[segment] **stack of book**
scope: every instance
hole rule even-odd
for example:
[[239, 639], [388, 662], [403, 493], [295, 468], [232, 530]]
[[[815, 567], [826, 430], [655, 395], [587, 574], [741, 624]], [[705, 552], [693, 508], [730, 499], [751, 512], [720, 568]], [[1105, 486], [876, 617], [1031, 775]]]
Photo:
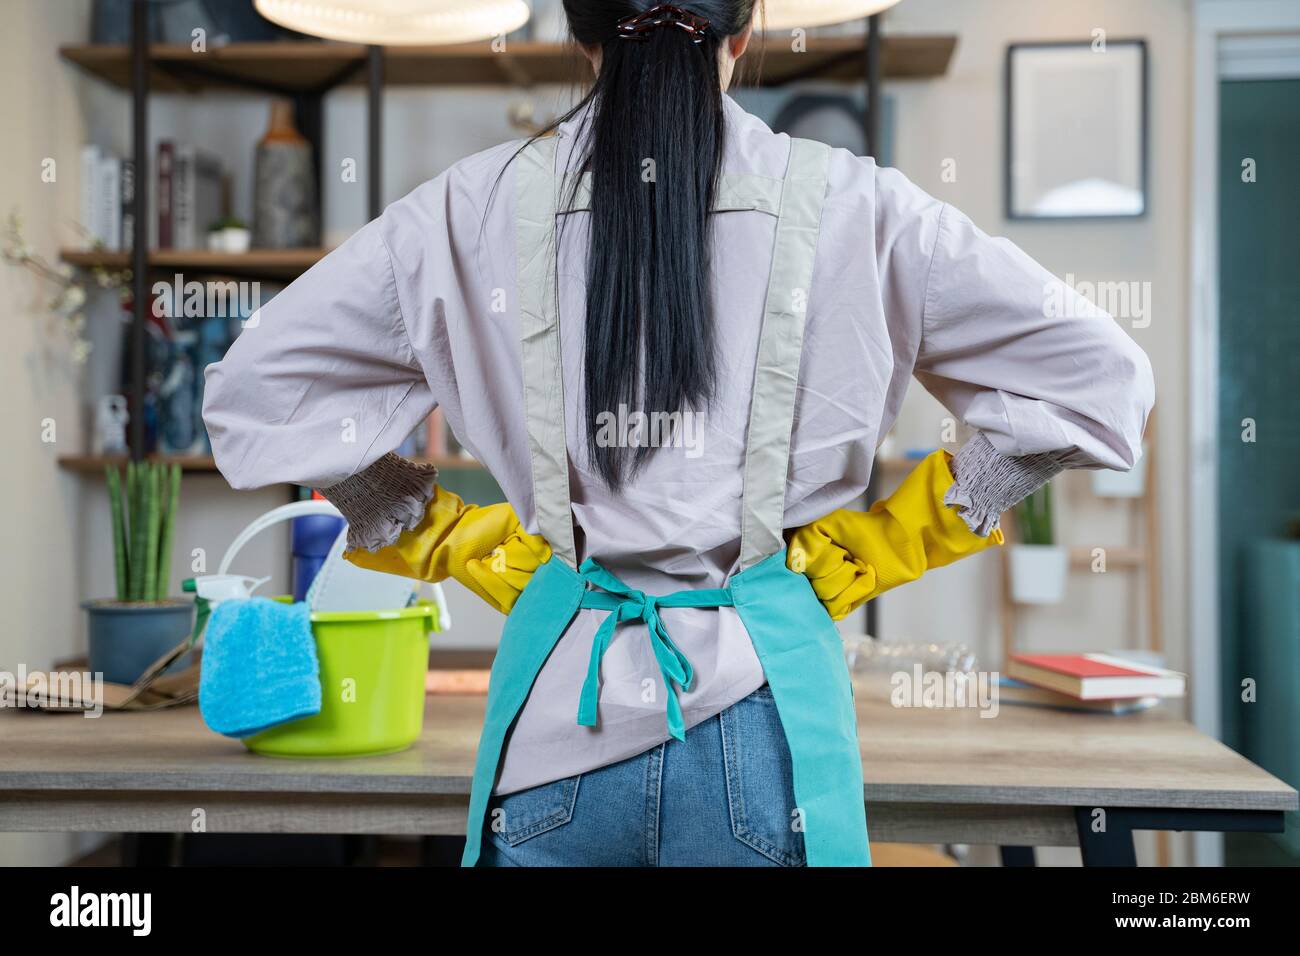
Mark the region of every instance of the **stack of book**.
[[1125, 658], [1099, 653], [1080, 654], [1014, 654], [1007, 666], [1007, 674], [999, 681], [999, 700], [1005, 702], [1116, 714], [1121, 714], [1148, 709], [1163, 699], [1185, 696], [1186, 675]]
[[[153, 216], [148, 224], [150, 247], [165, 249], [205, 249], [209, 227], [222, 218], [225, 201], [223, 171], [219, 159], [203, 151], [162, 139], [150, 172]], [[133, 244], [134, 163], [129, 159], [123, 159], [95, 145], [86, 145], [81, 151], [81, 201], [80, 216], [88, 247], [112, 251], [129, 251]]]
[[95, 145], [85, 145], [81, 151], [80, 223], [88, 247], [114, 251], [129, 250], [134, 227], [132, 213], [134, 194], [133, 162], [125, 160]]
[[223, 193], [222, 167], [219, 160], [210, 154], [192, 147], [177, 145], [169, 139], [159, 142], [156, 169], [157, 249], [197, 249], [206, 247], [208, 229], [222, 217]]

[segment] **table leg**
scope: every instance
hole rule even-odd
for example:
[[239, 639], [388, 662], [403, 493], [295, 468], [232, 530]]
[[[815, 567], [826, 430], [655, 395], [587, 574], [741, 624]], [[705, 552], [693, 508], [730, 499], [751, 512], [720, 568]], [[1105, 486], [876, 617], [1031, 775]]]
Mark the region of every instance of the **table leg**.
[[1109, 808], [1075, 807], [1075, 816], [1079, 843], [1084, 866], [1137, 866], [1133, 835], [1136, 830], [1170, 831], [1282, 832], [1285, 826], [1283, 811], [1245, 810], [1215, 810], [1143, 808]]
[[126, 833], [121, 835], [120, 845], [121, 849], [121, 865], [127, 867], [147, 867], [170, 866], [172, 862], [174, 839], [171, 833]]
[[1007, 867], [1036, 867], [1035, 849], [1031, 846], [1002, 846], [1000, 849], [1002, 866]]

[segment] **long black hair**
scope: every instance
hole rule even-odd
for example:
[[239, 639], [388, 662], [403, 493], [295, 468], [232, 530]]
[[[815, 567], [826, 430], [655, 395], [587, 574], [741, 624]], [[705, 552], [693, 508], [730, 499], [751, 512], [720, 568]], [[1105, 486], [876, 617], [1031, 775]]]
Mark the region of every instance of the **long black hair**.
[[601, 48], [600, 71], [588, 95], [542, 134], [582, 111], [590, 103], [588, 148], [569, 168], [575, 190], [579, 173], [590, 172], [592, 187], [586, 294], [584, 411], [587, 422], [587, 448], [592, 465], [608, 487], [617, 488], [636, 472], [651, 450], [644, 438], [635, 449], [601, 441], [597, 418], [604, 412], [618, 417], [620, 407], [649, 414], [703, 409], [712, 399], [716, 382], [715, 323], [711, 302], [709, 216], [721, 170], [725, 133], [719, 54], [723, 41], [743, 31], [752, 21], [757, 0], [685, 0], [677, 6], [709, 22], [701, 40], [674, 25], [647, 30], [638, 41], [618, 37], [619, 22], [652, 8], [656, 0], [563, 0], [572, 35], [581, 44]]

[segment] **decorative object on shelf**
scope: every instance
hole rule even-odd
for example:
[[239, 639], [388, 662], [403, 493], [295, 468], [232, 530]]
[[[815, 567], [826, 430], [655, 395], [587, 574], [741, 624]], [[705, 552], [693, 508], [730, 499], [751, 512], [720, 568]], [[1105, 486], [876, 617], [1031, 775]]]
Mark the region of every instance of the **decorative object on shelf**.
[[387, 46], [467, 43], [508, 34], [528, 23], [530, 11], [524, 0], [439, 0], [417, 4], [401, 0], [314, 0], [310, 4], [297, 0], [255, 0], [256, 10], [265, 18], [284, 27], [314, 36], [340, 41]]
[[94, 454], [105, 456], [125, 455], [128, 451], [126, 440], [126, 425], [129, 420], [128, 401], [123, 394], [101, 396], [96, 407], [94, 448]]
[[802, 29], [839, 24], [866, 18], [895, 6], [900, 0], [765, 0], [765, 26], [768, 31]]
[[[158, 41], [190, 44], [196, 40], [194, 31], [200, 31], [205, 43], [215, 46], [229, 41], [220, 32], [209, 11], [209, 4], [201, 0], [152, 0], [151, 5], [155, 10], [155, 23], [152, 28], [155, 37]], [[227, 4], [220, 5], [236, 6], [240, 4]]]
[[[96, 44], [128, 45], [131, 38], [133, 0], [94, 0], [91, 17], [91, 39]], [[147, 13], [151, 39], [156, 39], [158, 34], [158, 7], [152, 4]]]
[[227, 0], [202, 0], [202, 4], [215, 32], [215, 45], [243, 42], [272, 42], [282, 39], [309, 39], [291, 30], [287, 30], [263, 17], [256, 9], [251, 0], [241, 0], [234, 2]]
[[[1141, 40], [1103, 40], [1009, 45], [1006, 62], [1006, 213], [1010, 219], [1079, 219], [1140, 217], [1146, 213], [1147, 147], [1146, 44]], [[1058, 108], [1062, 100], [1072, 104], [1067, 113]]]
[[196, 362], [199, 337], [198, 332], [192, 329], [181, 329], [174, 332], [169, 343], [171, 355], [157, 390], [159, 406], [158, 427], [158, 447], [161, 454], [185, 456], [205, 454], [209, 449], [198, 402], [200, 393], [196, 382], [201, 374]]
[[[194, 39], [192, 30], [203, 29], [208, 48], [223, 46], [233, 42], [269, 42], [295, 35], [258, 15], [251, 0], [151, 0], [148, 5], [149, 32], [151, 41], [191, 44]], [[92, 39], [96, 44], [129, 44], [132, 18], [131, 14], [132, 0], [95, 0], [92, 15]]]
[[255, 173], [253, 246], [260, 249], [299, 248], [318, 244], [319, 238], [314, 160], [311, 143], [294, 127], [292, 103], [284, 98], [272, 102], [268, 129], [256, 148]]
[[[109, 682], [129, 685], [139, 678], [148, 667], [183, 640], [190, 631], [193, 606], [191, 601], [169, 597], [172, 548], [179, 504], [181, 473], [179, 465], [148, 462], [128, 463], [124, 480], [116, 466], [107, 466], [106, 472], [112, 527], [116, 597], [82, 602], [89, 620], [89, 667]], [[171, 669], [183, 669], [190, 662], [184, 656], [171, 663]]]
[[1019, 540], [1010, 546], [1009, 561], [1012, 600], [1017, 603], [1046, 605], [1059, 603], [1064, 597], [1069, 558], [1067, 550], [1054, 543], [1051, 485], [1049, 481], [1015, 507], [1014, 512], [1016, 518]]
[[1092, 472], [1092, 492], [1099, 497], [1128, 498], [1138, 498], [1142, 496], [1146, 486], [1147, 454], [1144, 446], [1142, 456], [1128, 472], [1122, 472], [1105, 469]]
[[209, 251], [233, 254], [242, 254], [248, 252], [251, 247], [252, 233], [245, 222], [237, 217], [223, 217], [212, 224], [208, 232], [207, 247]]
[[[47, 309], [61, 326], [64, 334], [71, 341], [71, 357], [76, 364], [84, 363], [90, 354], [91, 345], [85, 334], [86, 319], [83, 310], [87, 300], [87, 286], [85, 275], [66, 265], [53, 266], [27, 245], [22, 233], [23, 222], [15, 210], [8, 219], [3, 242], [3, 256], [6, 261], [29, 272], [55, 288], [55, 293], [48, 301]], [[131, 278], [131, 271], [92, 266], [89, 272], [98, 288], [119, 290], [123, 302], [128, 301]]]

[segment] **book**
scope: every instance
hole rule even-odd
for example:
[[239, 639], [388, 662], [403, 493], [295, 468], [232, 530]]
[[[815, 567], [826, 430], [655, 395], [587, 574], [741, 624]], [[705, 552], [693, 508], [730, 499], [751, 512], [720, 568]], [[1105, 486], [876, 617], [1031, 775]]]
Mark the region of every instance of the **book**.
[[92, 249], [100, 239], [97, 232], [97, 226], [99, 206], [97, 195], [100, 184], [99, 167], [101, 152], [99, 148], [91, 143], [82, 147], [80, 153], [80, 194], [79, 223], [84, 231], [84, 243], [87, 249]]
[[1159, 704], [1160, 698], [1152, 696], [1130, 698], [1082, 700], [1054, 690], [1034, 686], [1002, 675], [998, 682], [998, 699], [1000, 703], [1035, 706], [1084, 712], [1122, 715], [1149, 709]]
[[222, 191], [221, 162], [213, 155], [189, 146], [179, 146], [174, 149], [172, 176], [172, 248], [183, 249], [206, 248], [207, 234], [210, 225], [221, 217]]
[[95, 195], [96, 209], [96, 234], [106, 251], [119, 251], [121, 247], [121, 209], [120, 200], [121, 178], [121, 160], [112, 154], [103, 154], [99, 161], [97, 171], [99, 180]]
[[158, 143], [157, 165], [157, 247], [163, 249], [173, 248], [173, 215], [172, 206], [174, 143], [169, 140], [163, 140]]
[[1180, 673], [1100, 653], [1081, 654], [1021, 654], [1012, 656], [1006, 669], [1007, 676], [1028, 684], [1057, 691], [1083, 701], [1110, 699], [1151, 697], [1166, 698], [1184, 696], [1186, 677]]
[[129, 159], [123, 159], [121, 163], [121, 170], [119, 190], [120, 204], [120, 232], [119, 249], [130, 251], [134, 245], [134, 233], [135, 163]]

